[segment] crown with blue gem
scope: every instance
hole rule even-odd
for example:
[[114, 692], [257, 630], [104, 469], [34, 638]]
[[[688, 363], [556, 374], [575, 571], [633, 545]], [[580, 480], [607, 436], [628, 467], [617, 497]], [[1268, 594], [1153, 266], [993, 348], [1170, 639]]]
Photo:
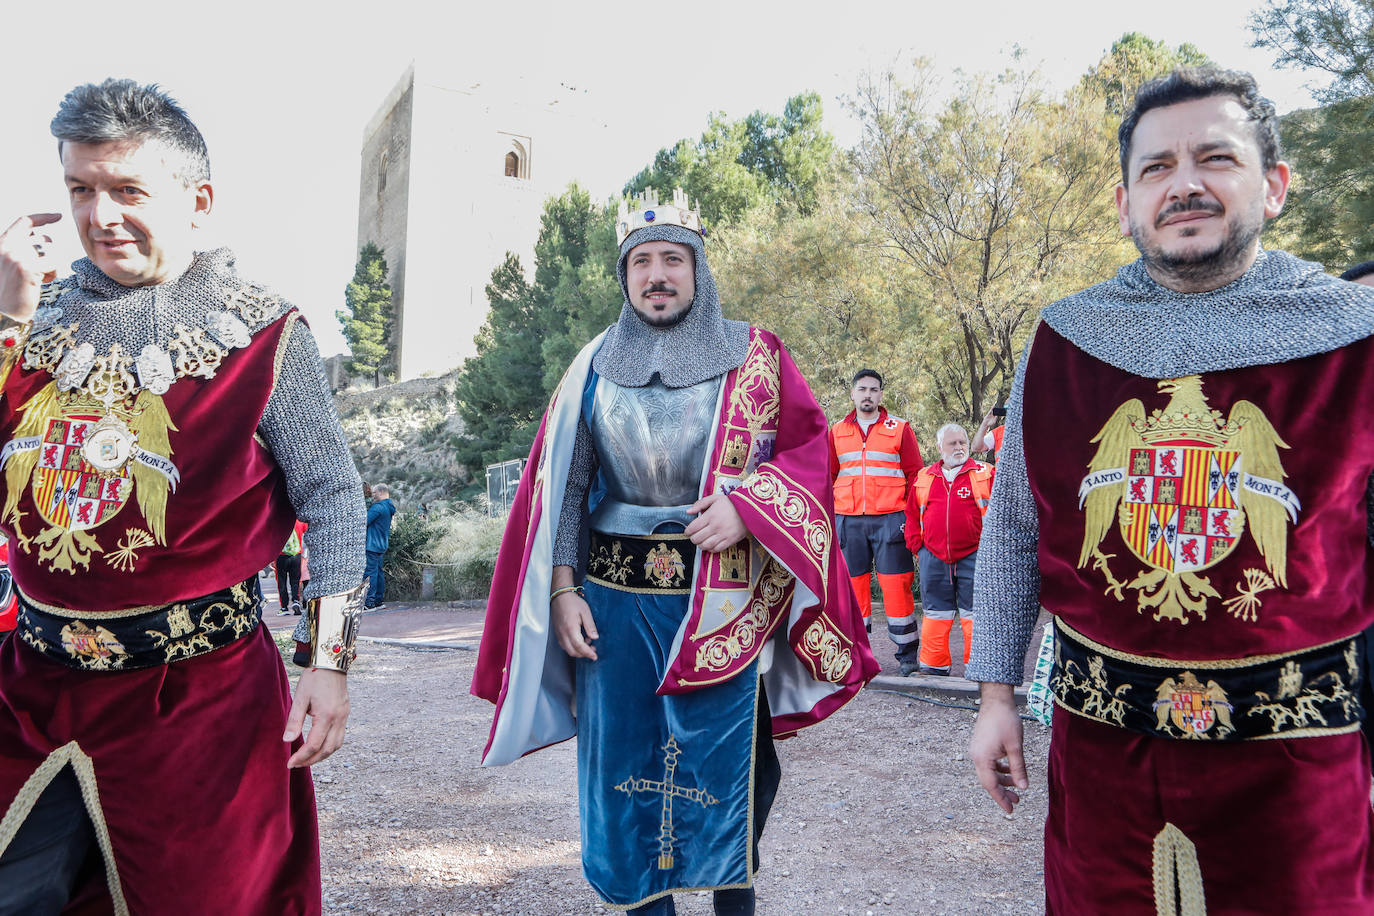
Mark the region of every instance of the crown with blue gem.
[[637, 230], [651, 226], [668, 225], [680, 226], [694, 232], [703, 235], [699, 213], [691, 206], [685, 193], [681, 188], [675, 188], [671, 203], [660, 203], [656, 189], [648, 188], [627, 200], [622, 199], [619, 205], [616, 225], [617, 245], [622, 244], [628, 236]]

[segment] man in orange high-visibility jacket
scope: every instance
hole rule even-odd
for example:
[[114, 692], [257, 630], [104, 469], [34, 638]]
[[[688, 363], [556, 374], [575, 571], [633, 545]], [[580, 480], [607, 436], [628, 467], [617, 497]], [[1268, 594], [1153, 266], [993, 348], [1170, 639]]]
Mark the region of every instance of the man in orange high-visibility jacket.
[[918, 669], [918, 638], [912, 590], [915, 565], [903, 542], [904, 509], [910, 484], [923, 464], [916, 438], [905, 420], [890, 415], [881, 405], [883, 381], [878, 372], [864, 368], [855, 374], [850, 394], [856, 409], [830, 429], [831, 472], [835, 479], [834, 489], [837, 533], [866, 624], [871, 631], [870, 569], [876, 565], [890, 637], [896, 645], [896, 656], [902, 675], [909, 675]]
[[972, 594], [978, 544], [993, 484], [994, 468], [970, 458], [966, 431], [956, 424], [945, 424], [936, 436], [942, 460], [918, 471], [906, 505], [905, 537], [909, 549], [918, 556], [923, 615], [919, 670], [920, 674], [949, 675], [952, 662], [948, 639], [956, 610], [960, 613], [964, 647], [963, 661], [968, 664], [972, 633]]

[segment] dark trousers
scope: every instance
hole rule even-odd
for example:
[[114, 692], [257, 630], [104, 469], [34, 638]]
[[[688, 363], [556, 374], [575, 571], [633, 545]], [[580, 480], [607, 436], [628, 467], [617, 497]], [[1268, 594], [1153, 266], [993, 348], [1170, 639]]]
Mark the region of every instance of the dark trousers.
[[[756, 871], [759, 863], [759, 843], [768, 815], [775, 800], [780, 783], [781, 769], [771, 733], [771, 714], [766, 694], [760, 684], [756, 727], [754, 804], [753, 860]], [[752, 916], [755, 912], [755, 890], [750, 887], [715, 890], [713, 896], [713, 908], [716, 916]], [[675, 916], [676, 912], [673, 896], [668, 895], [627, 911], [632, 916]]]
[[382, 569], [382, 561], [385, 553], [368, 551], [366, 555], [366, 563], [365, 576], [371, 581], [365, 603], [369, 608], [383, 602], [385, 591], [385, 581]]
[[283, 611], [291, 610], [291, 604], [300, 600], [301, 588], [301, 558], [299, 554], [295, 555], [280, 554], [275, 563], [275, 570], [281, 607]]
[[[716, 916], [752, 916], [755, 912], [755, 893], [753, 887], [716, 890], [713, 895], [713, 909]], [[677, 916], [673, 896], [668, 895], [636, 908], [626, 911], [631, 916]]]
[[70, 898], [84, 863], [99, 857], [93, 826], [86, 810], [75, 774], [65, 766], [40, 796], [11, 843], [0, 857], [0, 916], [47, 916], [59, 913]]

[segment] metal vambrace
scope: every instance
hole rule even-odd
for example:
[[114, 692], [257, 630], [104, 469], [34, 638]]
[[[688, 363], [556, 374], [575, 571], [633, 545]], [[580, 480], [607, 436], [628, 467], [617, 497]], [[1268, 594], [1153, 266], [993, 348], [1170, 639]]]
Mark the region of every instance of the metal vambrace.
[[364, 605], [368, 584], [366, 578], [361, 585], [352, 591], [311, 599], [307, 603], [306, 611], [310, 637], [308, 666], [346, 674], [356, 655], [355, 645], [358, 629], [358, 621]]

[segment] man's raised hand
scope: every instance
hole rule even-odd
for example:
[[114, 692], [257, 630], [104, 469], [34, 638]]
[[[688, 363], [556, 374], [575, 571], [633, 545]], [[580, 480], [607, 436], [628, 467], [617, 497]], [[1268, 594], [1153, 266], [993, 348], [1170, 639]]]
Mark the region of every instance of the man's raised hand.
[[55, 279], [58, 273], [46, 248], [53, 240], [39, 228], [60, 220], [61, 213], [39, 213], [20, 217], [0, 235], [0, 312], [22, 322], [30, 319], [37, 307], [42, 285]]

